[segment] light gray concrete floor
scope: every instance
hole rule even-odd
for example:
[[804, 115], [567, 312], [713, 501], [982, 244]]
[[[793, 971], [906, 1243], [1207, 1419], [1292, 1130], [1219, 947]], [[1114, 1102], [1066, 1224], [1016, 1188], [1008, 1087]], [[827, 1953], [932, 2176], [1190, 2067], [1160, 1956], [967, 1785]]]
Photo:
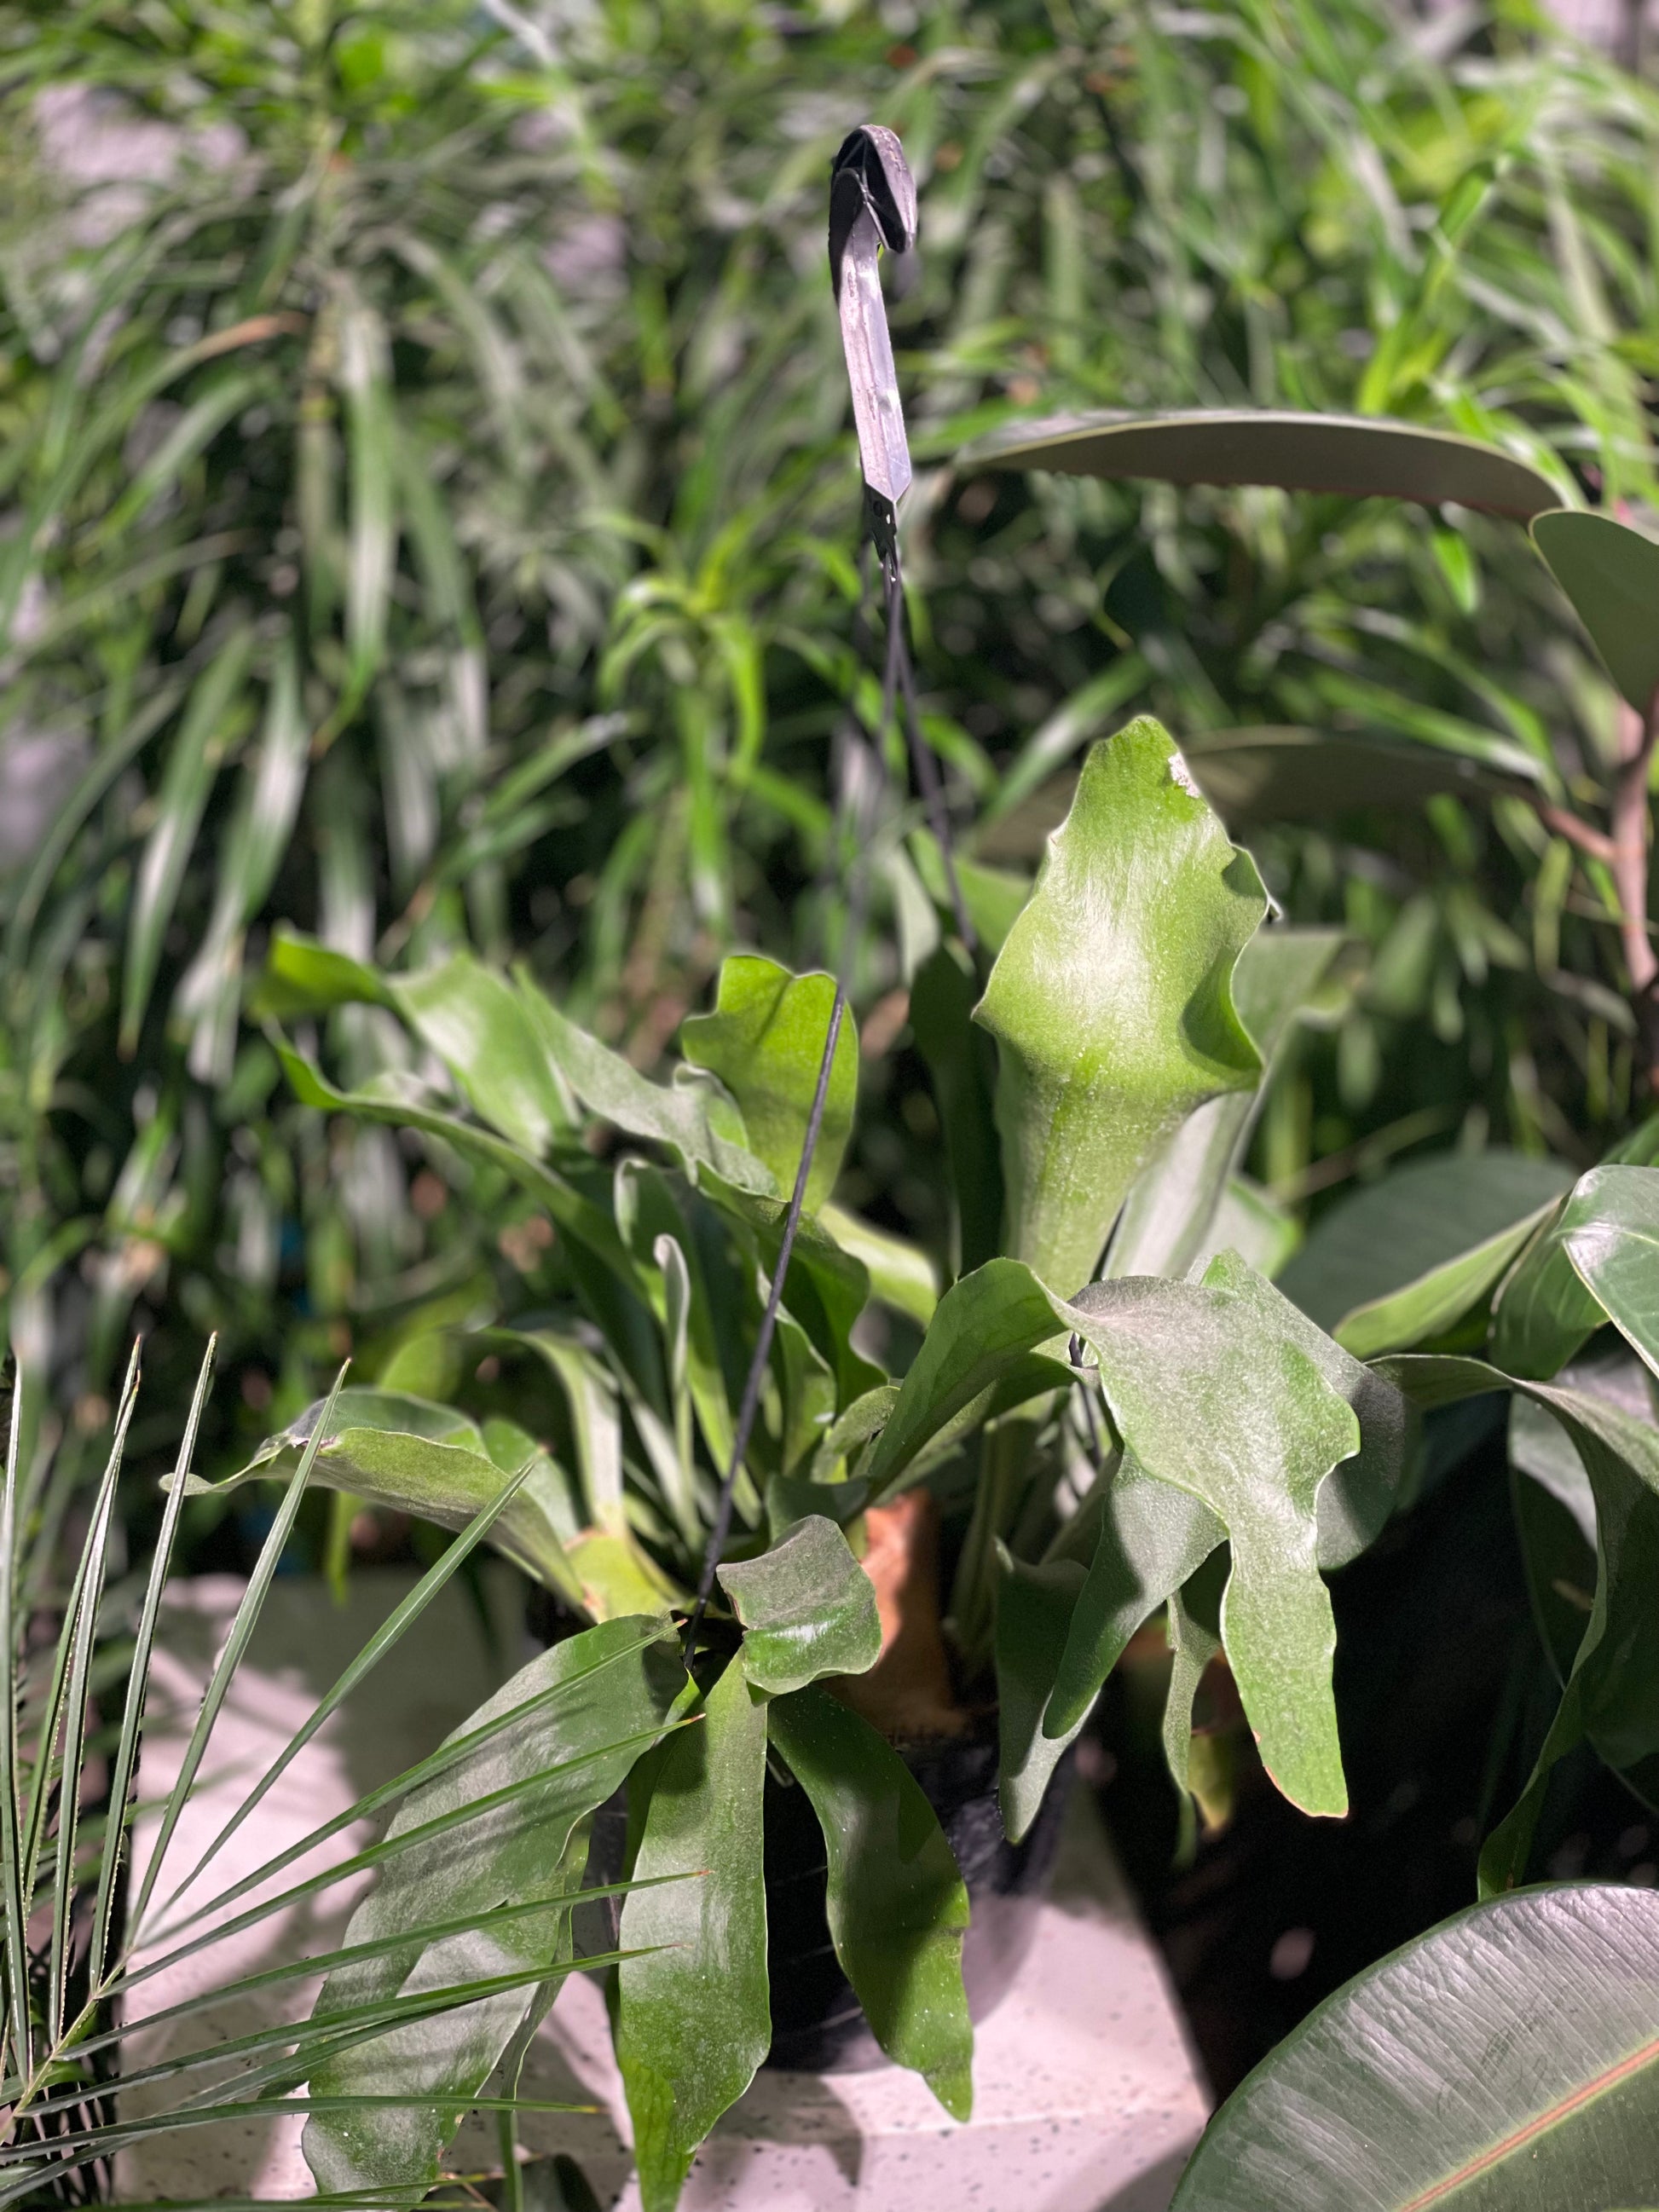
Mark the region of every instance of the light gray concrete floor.
[[[1034, 1948], [1010, 1996], [977, 2033], [973, 2121], [951, 2124], [916, 2077], [896, 2068], [821, 2077], [764, 2071], [705, 2145], [685, 2189], [684, 2212], [1164, 2212], [1207, 2103], [1155, 1948], [1138, 1923], [1091, 1802], [1078, 1795]], [[213, 1895], [434, 1747], [524, 1656], [510, 1577], [495, 1584], [496, 1648], [492, 1655], [477, 1610], [453, 1589], [331, 1722], [190, 1895], [204, 1901], [191, 1925], [211, 1925]], [[407, 1577], [371, 1572], [354, 1577], [345, 1609], [312, 1582], [278, 1582], [218, 1729], [208, 1768], [169, 1850], [161, 1896], [187, 1872], [248, 1787], [409, 1586]], [[566, 2151], [578, 2160], [604, 2204], [637, 2212], [625, 2112], [598, 1985], [577, 1974], [564, 1987], [526, 2067], [526, 2094], [588, 2104], [585, 2113], [526, 2115], [520, 2126], [526, 2155]], [[124, 2156], [118, 2181], [123, 2198], [299, 2197], [312, 2193], [293, 2117], [165, 2137]], [[226, 1577], [176, 1584], [165, 1618], [139, 1784], [147, 1805], [163, 1799], [241, 1586]], [[158, 2011], [230, 1976], [325, 1950], [338, 1940], [362, 1883], [340, 1886], [143, 1984], [145, 2013]], [[304, 1981], [133, 2037], [128, 2067], [307, 2012], [316, 1988]], [[454, 2145], [453, 2170], [483, 2172], [496, 2160], [495, 2128], [472, 2120]], [[348, 1830], [282, 1881], [343, 1857], [372, 1838]], [[135, 1832], [135, 1871], [141, 1879], [157, 1829], [150, 1811]]]

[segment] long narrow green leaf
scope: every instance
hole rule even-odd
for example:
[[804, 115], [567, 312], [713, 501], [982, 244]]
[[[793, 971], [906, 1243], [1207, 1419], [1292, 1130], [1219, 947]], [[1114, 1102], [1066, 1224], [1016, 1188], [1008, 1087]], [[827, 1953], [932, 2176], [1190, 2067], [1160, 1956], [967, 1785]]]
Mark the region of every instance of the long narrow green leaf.
[[100, 1986], [105, 1971], [116, 1881], [148, 1688], [151, 1659], [161, 1602], [185, 1494], [185, 1478], [189, 1473], [212, 1376], [217, 1339], [210, 1340], [198, 1374], [171, 1489], [168, 1492], [137, 1632], [120, 1737], [112, 1769], [109, 1798], [112, 1838], [104, 1854], [88, 1948], [88, 1982], [93, 1990]]
[[[46, 2031], [54, 2048], [63, 2031], [75, 1882], [76, 1852], [86, 1749], [85, 1735], [91, 1673], [106, 1567], [107, 1547], [118, 1477], [139, 1385], [139, 1345], [135, 1341], [110, 1456], [92, 1518], [69, 1617], [74, 1623], [74, 1650], [69, 1680], [54, 1877]], [[52, 1747], [57, 1727], [55, 1713], [41, 1735], [40, 1766], [35, 1779], [40, 1820], [44, 1824]]]
[[321, 1445], [330, 1432], [330, 1419], [348, 1370], [343, 1364], [295, 1474], [285, 1494], [236, 1610], [226, 1643], [209, 1682], [159, 1828], [149, 1851], [144, 1875], [129, 1916], [134, 1948], [143, 1941], [144, 1917], [170, 1843], [186, 1804], [222, 1705], [258, 1620], [269, 1589], [283, 1557]]
[[486, 1534], [530, 1473], [532, 1462], [505, 1485], [500, 1495], [473, 1519], [359, 1651], [218, 1833], [167, 1901], [167, 1910], [172, 1909], [211, 1861], [255, 1810], [283, 1774], [341, 1704], [418, 1618]]
[[123, 1052], [133, 1051], [159, 969], [165, 933], [174, 912], [226, 739], [227, 730], [240, 695], [253, 648], [254, 632], [246, 623], [239, 625], [198, 681], [172, 744], [156, 799], [156, 817], [139, 866], [126, 939], [119, 1036]]
[[23, 1886], [19, 1804], [20, 1774], [17, 1725], [21, 1623], [15, 1613], [19, 1452], [22, 1426], [22, 1391], [14, 1390], [3, 1500], [0, 1504], [0, 1692], [5, 1702], [0, 1715], [0, 1880], [3, 1880], [6, 1951], [6, 1992], [9, 2033], [17, 2070], [27, 2076], [33, 2069], [33, 2037], [27, 1973], [27, 1912]]

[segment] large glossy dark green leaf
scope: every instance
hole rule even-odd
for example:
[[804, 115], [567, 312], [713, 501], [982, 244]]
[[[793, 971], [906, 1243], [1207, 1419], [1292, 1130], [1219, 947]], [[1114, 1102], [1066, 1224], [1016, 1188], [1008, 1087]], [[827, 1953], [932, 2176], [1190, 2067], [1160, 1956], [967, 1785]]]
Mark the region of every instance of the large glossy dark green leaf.
[[1540, 1231], [1503, 1286], [1496, 1304], [1491, 1346], [1492, 1361], [1510, 1374], [1545, 1381], [1558, 1372], [1608, 1316], [1598, 1290], [1604, 1287], [1633, 1327], [1656, 1342], [1652, 1294], [1646, 1284], [1659, 1226], [1659, 1170], [1614, 1164], [1598, 1167], [1580, 1178]]
[[[406, 1838], [438, 1822], [430, 1838], [386, 1858], [378, 1886], [352, 1916], [345, 1941], [351, 1946], [474, 1916], [471, 1928], [434, 1943], [387, 1951], [331, 1973], [318, 1999], [314, 2020], [401, 1992], [452, 1987], [546, 1966], [546, 1985], [530, 1984], [415, 2022], [340, 2053], [310, 2078], [316, 2096], [434, 2093], [437, 2103], [314, 2114], [304, 2131], [305, 2156], [322, 2191], [419, 2190], [434, 2181], [441, 2151], [535, 2000], [544, 2009], [568, 1960], [567, 1896], [580, 1887], [586, 1854], [584, 1822], [665, 1727], [685, 1680], [677, 1642], [652, 1620], [615, 1620], [556, 1645], [525, 1667], [456, 1733], [463, 1737], [523, 1705], [524, 1720], [498, 1731], [403, 1802], [389, 1836]], [[492, 1921], [493, 1911], [546, 1899], [550, 1911]], [[446, 1818], [477, 1802], [478, 1813], [455, 1824]], [[487, 1802], [495, 1794], [526, 1783], [501, 1802]]]
[[744, 1629], [744, 1659], [748, 1679], [757, 1690], [775, 1696], [799, 1689], [824, 1675], [860, 1674], [873, 1665], [881, 1650], [881, 1630], [873, 1588], [836, 1522], [818, 1512], [797, 1521], [771, 1548], [750, 1561], [723, 1565], [718, 1576]]
[[1562, 1237], [1566, 1254], [1583, 1283], [1649, 1368], [1659, 1375], [1659, 1169], [1613, 1165], [1595, 1171], [1583, 1182], [1595, 1183], [1597, 1204]]
[[[1239, 1163], [1261, 1097], [1258, 1091], [1225, 1092], [1195, 1107], [1140, 1173], [1128, 1193], [1109, 1247], [1105, 1269], [1108, 1277], [1138, 1274], [1185, 1275], [1200, 1256], [1231, 1176]], [[1264, 927], [1243, 947], [1234, 972], [1233, 994], [1237, 1013], [1268, 1069], [1298, 1012], [1317, 993], [1344, 941], [1340, 932]]]
[[1475, 1155], [1447, 1154], [1411, 1163], [1340, 1202], [1320, 1220], [1278, 1279], [1285, 1294], [1359, 1358], [1416, 1344], [1451, 1328], [1487, 1297], [1571, 1180], [1571, 1170], [1559, 1163], [1495, 1148]]
[[962, 1940], [969, 1921], [969, 1899], [953, 1856], [927, 1796], [883, 1735], [818, 1687], [774, 1701], [768, 1714], [771, 1739], [814, 1806], [823, 1829], [829, 1863], [827, 1913], [837, 1956], [880, 2045], [891, 2060], [918, 2071], [951, 2116], [965, 2121], [971, 2112], [973, 2033], [961, 1978]]
[[1588, 1884], [1546, 1886], [1475, 1906], [1396, 1951], [1327, 1999], [1257, 2067], [1213, 2118], [1176, 2193], [1172, 2212], [1420, 2212], [1443, 2203], [1462, 2212], [1605, 2212], [1653, 2203], [1659, 2168], [1659, 1898], [1642, 1888]]
[[1462, 751], [1384, 732], [1277, 726], [1207, 732], [1185, 740], [1182, 750], [1196, 783], [1231, 826], [1261, 822], [1323, 820], [1363, 808], [1417, 809], [1430, 797], [1448, 792], [1481, 798], [1504, 792], [1536, 793], [1541, 779], [1539, 763], [1518, 745], [1492, 732], [1488, 743]]
[[911, 981], [910, 1017], [918, 1049], [926, 1061], [943, 1131], [956, 1202], [957, 1273], [967, 1275], [1000, 1251], [1004, 1201], [1003, 1173], [994, 1113], [995, 1048], [970, 1018], [977, 992], [970, 958], [961, 948], [945, 942], [921, 964]]
[[1191, 787], [1167, 732], [1144, 718], [1090, 751], [1067, 822], [1052, 839], [1034, 891], [1000, 953], [976, 1016], [999, 1043], [997, 1113], [1008, 1200], [1007, 1248], [1064, 1296], [1089, 1279], [1126, 1192], [1149, 1155], [1205, 1097], [1255, 1088], [1261, 1062], [1231, 1000], [1233, 967], [1267, 908], [1253, 861], [1230, 843], [1212, 811]]
[[[745, 954], [727, 958], [721, 966], [715, 1011], [683, 1022], [679, 1039], [685, 1060], [716, 1076], [736, 1101], [746, 1127], [749, 1148], [766, 1164], [780, 1193], [793, 1191], [836, 993], [834, 979], [822, 972], [797, 976], [772, 960]], [[853, 1124], [858, 1087], [858, 1037], [850, 1008], [843, 1010], [819, 1137], [807, 1183], [806, 1210], [817, 1212], [831, 1193]]]
[[1559, 503], [1559, 491], [1539, 471], [1500, 449], [1455, 434], [1380, 418], [1257, 408], [1139, 414], [1103, 410], [1007, 424], [968, 447], [957, 458], [957, 470], [1037, 468], [1118, 478], [1147, 477], [1181, 484], [1265, 484], [1357, 497], [1384, 496], [1434, 505], [1447, 501], [1527, 520]]
[[1645, 716], [1659, 686], [1659, 542], [1609, 515], [1572, 508], [1537, 514], [1531, 526], [1534, 542], [1589, 635], [1620, 693], [1631, 705]]
[[1616, 1769], [1634, 1768], [1659, 1752], [1659, 1613], [1652, 1597], [1659, 1581], [1659, 1430], [1604, 1397], [1537, 1382], [1510, 1382], [1493, 1368], [1476, 1360], [1409, 1355], [1383, 1363], [1391, 1379], [1425, 1408], [1506, 1387], [1521, 1390], [1559, 1421], [1579, 1454], [1595, 1504], [1596, 1577], [1592, 1607], [1560, 1703], [1522, 1796], [1487, 1839], [1480, 1864], [1482, 1888], [1489, 1893], [1522, 1882], [1551, 1772], [1564, 1757], [1586, 1741]]
[[620, 1948], [650, 1954], [625, 1958], [618, 1968], [614, 2041], [631, 2114], [643, 2212], [672, 2212], [696, 2150], [714, 2124], [747, 2087], [770, 2043], [762, 1819], [767, 1738], [766, 1701], [751, 1690], [739, 1655], [708, 1692], [701, 1720], [677, 1733], [630, 1782], [630, 1826], [640, 1837], [631, 1871], [636, 1880], [686, 1877], [629, 1891], [620, 1919]]

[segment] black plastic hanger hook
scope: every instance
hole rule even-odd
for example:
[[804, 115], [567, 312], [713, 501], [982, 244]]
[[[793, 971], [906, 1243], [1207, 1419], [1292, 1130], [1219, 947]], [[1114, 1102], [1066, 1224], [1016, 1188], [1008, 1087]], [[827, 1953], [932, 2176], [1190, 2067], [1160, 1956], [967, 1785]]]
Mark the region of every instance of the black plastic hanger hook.
[[898, 501], [913, 478], [878, 270], [879, 252], [905, 254], [913, 250], [918, 228], [915, 185], [896, 132], [868, 123], [849, 133], [831, 164], [829, 241], [831, 276], [838, 307], [873, 534], [884, 554], [892, 543]]

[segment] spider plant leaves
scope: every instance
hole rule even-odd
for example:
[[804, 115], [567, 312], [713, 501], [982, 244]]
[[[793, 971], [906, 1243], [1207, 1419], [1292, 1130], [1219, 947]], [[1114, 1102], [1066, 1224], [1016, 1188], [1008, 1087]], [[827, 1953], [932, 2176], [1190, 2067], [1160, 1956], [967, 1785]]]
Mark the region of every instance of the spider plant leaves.
[[[714, 1011], [687, 1018], [681, 1025], [680, 1044], [685, 1060], [715, 1075], [738, 1106], [750, 1150], [768, 1167], [778, 1192], [793, 1192], [837, 991], [833, 977], [818, 972], [798, 976], [769, 958], [744, 954], [726, 958], [720, 969]], [[818, 1212], [832, 1191], [852, 1128], [858, 1090], [858, 1036], [851, 1010], [842, 1006], [817, 1143], [807, 1178], [805, 1210]]]
[[[1188, 1115], [1131, 1186], [1113, 1236], [1104, 1270], [1108, 1277], [1147, 1274], [1186, 1275], [1200, 1256], [1231, 1176], [1238, 1166], [1265, 1089], [1265, 1079], [1254, 1091], [1227, 1091], [1201, 1103]], [[1345, 940], [1340, 931], [1263, 927], [1243, 947], [1233, 975], [1234, 1006], [1266, 1069], [1270, 1070], [1297, 1016], [1322, 989]]]
[[1113, 478], [1150, 478], [1176, 484], [1263, 485], [1355, 498], [1387, 497], [1434, 506], [1448, 501], [1525, 520], [1559, 504], [1559, 488], [1538, 470], [1496, 446], [1453, 433], [1377, 417], [1261, 409], [1215, 409], [1135, 415], [1112, 409], [1006, 423], [957, 456], [957, 471], [1038, 468]]
[[718, 1570], [719, 1578], [744, 1629], [743, 1656], [746, 1677], [756, 1690], [775, 1696], [795, 1691], [824, 1676], [862, 1674], [880, 1655], [882, 1638], [873, 1587], [835, 1522], [817, 1512], [797, 1521], [768, 1551], [748, 1561], [726, 1563]]
[[631, 2115], [643, 2212], [672, 2212], [696, 2152], [714, 2122], [746, 2089], [770, 2044], [762, 1820], [768, 1728], [766, 1701], [751, 1689], [740, 1653], [708, 1692], [698, 1724], [681, 1729], [630, 1778], [629, 1826], [640, 1837], [631, 1870], [635, 1881], [662, 1883], [630, 1891], [622, 1911], [614, 2023], [615, 2047]]
[[823, 1830], [829, 1864], [826, 1911], [836, 1952], [878, 2044], [890, 2059], [919, 2072], [951, 2118], [966, 2121], [971, 2112], [973, 2033], [961, 1972], [962, 1940], [969, 1922], [969, 1899], [948, 1842], [921, 1788], [883, 1735], [815, 1686], [771, 1702], [767, 1718], [771, 1741], [811, 1802]]
[[[523, 1717], [404, 1799], [387, 1832], [389, 1843], [449, 1818], [430, 1845], [386, 1858], [378, 1885], [350, 1917], [346, 1945], [368, 1944], [437, 1922], [468, 1920], [465, 1930], [434, 1943], [387, 1950], [329, 1974], [312, 2015], [314, 2029], [354, 2008], [430, 1988], [454, 1988], [545, 1968], [545, 1981], [509, 1988], [357, 2044], [310, 2072], [310, 2089], [320, 2098], [392, 2091], [432, 2097], [433, 2104], [313, 2114], [302, 2138], [306, 2159], [321, 2191], [374, 2191], [430, 2185], [462, 2112], [483, 2086], [532, 2002], [544, 2009], [569, 1960], [568, 1896], [580, 1887], [586, 1856], [584, 1823], [669, 1723], [685, 1682], [676, 1640], [647, 1620], [624, 1618], [592, 1628], [541, 1653], [480, 1708], [459, 1735], [523, 1708]], [[496, 1911], [539, 1900], [549, 1911], [501, 1920]]]
[[346, 633], [349, 700], [362, 698], [384, 656], [397, 549], [397, 425], [391, 392], [388, 338], [382, 319], [372, 305], [356, 290], [340, 302], [337, 318], [340, 384], [345, 402], [349, 489], [346, 570]]
[[1410, 1163], [1335, 1206], [1315, 1227], [1279, 1278], [1284, 1292], [1358, 1358], [1410, 1347], [1450, 1330], [1487, 1301], [1533, 1234], [1547, 1219], [1571, 1175], [1562, 1164], [1495, 1148], [1474, 1155], [1443, 1154]]
[[1312, 2212], [1359, 2201], [1380, 2212], [1449, 2201], [1483, 2212], [1523, 2204], [1632, 2206], [1651, 2202], [1659, 2149], [1659, 1901], [1650, 1891], [1605, 1883], [1545, 1886], [1471, 1907], [1373, 1966], [1326, 2000], [1261, 2063], [1213, 2117], [1176, 2191], [1171, 2212]]
[[[329, 1434], [314, 1455], [314, 1480], [319, 1484], [455, 1529], [499, 1498], [515, 1470], [502, 1470], [489, 1455], [477, 1425], [453, 1410], [402, 1393], [347, 1388], [334, 1400]], [[544, 1455], [533, 1466], [501, 1515], [494, 1534], [495, 1546], [532, 1576], [581, 1604], [584, 1587], [566, 1556], [565, 1545], [575, 1532], [566, 1479]], [[216, 1484], [192, 1476], [185, 1486], [188, 1494], [221, 1496], [253, 1480], [290, 1480], [306, 1458], [328, 1401], [319, 1401], [268, 1440], [246, 1468]]]
[[1255, 1087], [1262, 1062], [1232, 1003], [1231, 972], [1267, 908], [1253, 861], [1230, 843], [1211, 809], [1188, 786], [1171, 739], [1158, 724], [1142, 718], [1087, 755], [1068, 820], [1052, 838], [1033, 893], [1000, 953], [975, 1017], [998, 1041], [997, 1114], [1008, 1201], [1007, 1249], [1064, 1295], [1089, 1279], [1126, 1193], [1148, 1156], [1205, 1097]]
[[1534, 518], [1531, 533], [1540, 553], [1578, 616], [1620, 695], [1638, 714], [1648, 714], [1659, 686], [1659, 542], [1607, 514], [1559, 508]]
[[280, 654], [269, 690], [257, 759], [244, 774], [237, 809], [224, 841], [214, 903], [200, 949], [179, 986], [175, 1004], [179, 1015], [195, 1025], [188, 1065], [199, 1080], [224, 1082], [231, 1072], [241, 974], [244, 932], [269, 895], [290, 838], [305, 787], [310, 732], [302, 711], [295, 656], [287, 650]]
[[214, 781], [228, 744], [240, 731], [244, 690], [255, 642], [251, 625], [235, 627], [198, 679], [170, 745], [156, 796], [155, 814], [137, 870], [124, 964], [119, 1034], [120, 1049], [129, 1055], [134, 1051], [159, 969], [164, 939], [177, 904]]

